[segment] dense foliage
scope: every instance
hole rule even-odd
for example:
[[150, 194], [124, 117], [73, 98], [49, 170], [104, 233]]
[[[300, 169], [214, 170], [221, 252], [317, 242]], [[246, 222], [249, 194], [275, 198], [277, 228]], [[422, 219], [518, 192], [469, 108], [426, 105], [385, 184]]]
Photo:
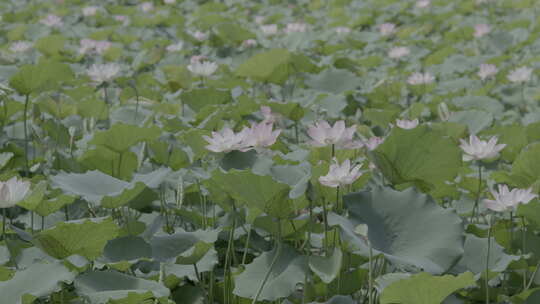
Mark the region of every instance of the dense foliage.
[[8, 0], [0, 2], [0, 182], [1, 237], [0, 246], [0, 303], [184, 304], [209, 303], [457, 304], [462, 303], [540, 303], [540, 201], [540, 92], [538, 81], [540, 51], [538, 5], [535, 0], [291, 0], [287, 1], [123, 0]]

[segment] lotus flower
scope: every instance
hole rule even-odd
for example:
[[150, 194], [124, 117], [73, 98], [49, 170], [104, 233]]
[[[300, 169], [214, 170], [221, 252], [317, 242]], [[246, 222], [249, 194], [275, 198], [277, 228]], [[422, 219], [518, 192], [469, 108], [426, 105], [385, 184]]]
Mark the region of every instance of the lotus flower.
[[177, 52], [182, 50], [183, 48], [183, 43], [181, 40], [180, 42], [173, 44], [167, 46], [166, 49], [169, 52]]
[[199, 41], [203, 41], [209, 38], [209, 34], [199, 31], [197, 31], [192, 34], [195, 39]]
[[211, 75], [217, 70], [218, 66], [215, 62], [206, 61], [202, 62], [198, 61], [193, 63], [187, 66], [187, 67], [189, 71], [196, 75], [201, 76], [207, 77]]
[[307, 25], [303, 23], [288, 23], [285, 29], [284, 30], [285, 33], [293, 33], [297, 32], [301, 33], [306, 32], [307, 28]]
[[143, 12], [149, 12], [153, 10], [154, 8], [154, 6], [152, 2], [145, 2], [140, 5], [140, 10]]
[[532, 193], [532, 188], [524, 189], [520, 189], [514, 188], [510, 192], [508, 186], [504, 185], [498, 185], [498, 192], [491, 190], [490, 191], [494, 199], [485, 199], [484, 203], [488, 209], [499, 212], [510, 210], [515, 210], [520, 203], [525, 204], [529, 203], [534, 198], [538, 197], [538, 195]]
[[351, 32], [351, 29], [348, 27], [337, 27], [334, 29], [336, 33], [341, 34], [347, 34]]
[[10, 49], [11, 52], [16, 53], [22, 53], [27, 51], [32, 48], [33, 44], [31, 42], [25, 41], [17, 41], [12, 44], [9, 49]]
[[533, 69], [531, 68], [526, 67], [522, 67], [512, 71], [507, 77], [511, 82], [517, 83], [521, 83], [529, 81], [531, 77]]
[[417, 127], [419, 123], [419, 121], [418, 119], [410, 120], [402, 119], [404, 120], [398, 119], [396, 121], [396, 125], [401, 128], [404, 129], [413, 129]]
[[309, 127], [307, 133], [313, 140], [310, 144], [316, 147], [322, 147], [330, 145], [335, 145], [341, 148], [353, 148], [360, 147], [361, 144], [352, 140], [356, 129], [356, 125], [346, 128], [344, 120], [337, 121], [332, 127], [327, 121], [322, 121], [318, 122], [313, 126]]
[[391, 23], [384, 23], [380, 25], [379, 26], [379, 31], [382, 36], [386, 36], [390, 35], [394, 33], [396, 28], [395, 24]]
[[492, 64], [481, 64], [479, 69], [478, 76], [482, 79], [480, 80], [484, 80], [494, 75], [498, 72], [498, 70], [496, 66]]
[[357, 165], [351, 168], [350, 160], [345, 160], [341, 165], [338, 163], [336, 157], [333, 160], [334, 163], [330, 165], [329, 171], [327, 175], [319, 177], [319, 182], [323, 185], [334, 188], [345, 185], [350, 185], [363, 174], [359, 171], [362, 165]]
[[431, 3], [430, 4], [430, 0], [420, 0], [416, 2], [416, 7], [421, 8], [425, 8], [429, 7]]
[[273, 123], [269, 123], [265, 121], [257, 124], [252, 124], [251, 128], [246, 131], [242, 144], [243, 148], [239, 149], [244, 152], [248, 151], [253, 149], [258, 150], [262, 148], [268, 147], [272, 145], [276, 142], [277, 138], [281, 132], [281, 130], [273, 130]]
[[50, 27], [61, 27], [63, 24], [62, 19], [56, 15], [50, 14], [44, 18], [40, 20], [40, 23]]
[[246, 48], [256, 47], [255, 46], [257, 45], [257, 41], [253, 39], [247, 39], [242, 42], [242, 46]]
[[474, 28], [475, 30], [473, 35], [475, 36], [473, 37], [479, 38], [489, 33], [491, 30], [490, 26], [487, 24], [476, 24]]
[[389, 58], [396, 59], [406, 56], [410, 54], [410, 52], [409, 48], [405, 47], [395, 47], [391, 49], [390, 50], [388, 54]]
[[364, 146], [366, 146], [369, 151], [372, 151], [376, 149], [384, 140], [383, 138], [375, 136], [368, 138], [370, 139], [364, 142]]
[[487, 159], [497, 157], [499, 153], [507, 144], [497, 144], [498, 138], [494, 136], [489, 141], [485, 141], [481, 140], [475, 135], [471, 135], [468, 144], [465, 140], [461, 139], [460, 140], [461, 143], [460, 148], [466, 153], [462, 156], [464, 161], [477, 160]]
[[270, 24], [268, 25], [261, 25], [261, 31], [266, 35], [272, 35], [277, 34], [278, 30], [278, 28], [276, 24]]
[[18, 180], [17, 177], [13, 177], [5, 182], [0, 182], [0, 208], [8, 208], [12, 207], [24, 199], [28, 192], [30, 188], [30, 183], [26, 181]]
[[86, 6], [88, 7], [84, 7], [82, 10], [83, 15], [87, 17], [92, 16], [93, 16], [97, 13], [98, 7], [96, 6]]
[[111, 81], [120, 71], [120, 67], [116, 64], [110, 63], [108, 64], [93, 64], [87, 72], [89, 76], [93, 81], [97, 83], [101, 83]]
[[225, 152], [229, 152], [234, 150], [238, 150], [244, 147], [242, 144], [242, 142], [249, 131], [246, 127], [243, 130], [236, 134], [234, 132], [231, 128], [225, 127], [219, 132], [212, 132], [212, 137], [206, 136], [206, 135], [202, 137], [210, 144], [204, 147], [213, 152], [218, 152], [216, 153]]
[[435, 77], [428, 72], [424, 73], [415, 72], [417, 73], [413, 73], [408, 79], [407, 82], [411, 85], [416, 85], [429, 84], [434, 82], [435, 78]]

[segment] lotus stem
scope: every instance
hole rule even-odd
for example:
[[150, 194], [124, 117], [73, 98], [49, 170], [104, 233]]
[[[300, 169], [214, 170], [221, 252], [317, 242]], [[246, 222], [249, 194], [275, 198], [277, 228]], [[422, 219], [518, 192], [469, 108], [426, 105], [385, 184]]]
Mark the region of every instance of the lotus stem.
[[268, 270], [267, 271], [263, 280], [260, 285], [254, 298], [251, 304], [255, 304], [263, 290], [265, 285], [269, 278], [274, 266], [278, 259], [281, 253], [282, 248], [281, 239], [281, 224], [279, 220], [278, 221], [278, 235], [276, 239], [277, 247], [276, 252]]
[[482, 188], [482, 167], [479, 161], [478, 164], [478, 171], [479, 181], [478, 188], [472, 214], [470, 221], [471, 222], [475, 217], [478, 223], [478, 217], [479, 201]]
[[488, 224], [488, 245], [486, 258], [485, 271], [485, 291], [486, 299], [485, 297], [486, 304], [490, 304], [489, 291], [489, 264], [491, 241], [491, 236], [492, 230], [491, 219], [489, 219]]
[[29, 99], [29, 94], [26, 94], [25, 99], [23, 117], [24, 138], [25, 161], [25, 168], [27, 175], [30, 172], [29, 167], [28, 152], [29, 154], [28, 143], [28, 135], [27, 118]]
[[372, 292], [373, 288], [373, 267], [372, 263], [373, 255], [371, 242], [368, 239], [369, 253], [369, 264], [368, 269], [369, 273], [368, 282], [368, 302], [369, 304], [373, 304], [373, 296]]

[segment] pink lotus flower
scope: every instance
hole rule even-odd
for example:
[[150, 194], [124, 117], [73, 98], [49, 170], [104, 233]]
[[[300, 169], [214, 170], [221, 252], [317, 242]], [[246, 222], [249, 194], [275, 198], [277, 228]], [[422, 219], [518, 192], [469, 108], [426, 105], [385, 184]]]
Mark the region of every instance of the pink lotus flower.
[[281, 132], [281, 130], [273, 130], [273, 123], [269, 123], [265, 121], [257, 124], [252, 124], [251, 128], [248, 129], [241, 144], [242, 144], [243, 148], [239, 149], [244, 152], [248, 151], [253, 149], [258, 150], [262, 148], [268, 147], [272, 145], [276, 142], [277, 138]]
[[257, 15], [259, 16], [255, 16], [254, 20], [256, 24], [260, 24], [259, 25], [263, 23], [265, 19], [265, 17], [263, 16]]
[[30, 183], [26, 181], [18, 180], [17, 177], [13, 177], [6, 182], [0, 182], [0, 209], [5, 208], [9, 208], [14, 206], [25, 198], [30, 188]]
[[417, 127], [419, 123], [419, 121], [418, 119], [410, 120], [402, 119], [404, 120], [398, 119], [396, 121], [396, 125], [401, 128], [404, 129], [413, 129]]
[[90, 78], [95, 82], [99, 84], [100, 83], [106, 82], [110, 81], [115, 78], [118, 73], [120, 72], [120, 68], [117, 64], [113, 63], [106, 64], [93, 64], [89, 69], [87, 73]]
[[353, 138], [356, 129], [356, 125], [346, 128], [344, 120], [337, 121], [332, 127], [327, 121], [321, 120], [323, 121], [318, 122], [313, 126], [309, 127], [307, 133], [313, 140], [310, 144], [316, 147], [322, 147], [330, 145], [335, 145], [340, 148], [357, 148], [363, 145], [359, 142], [353, 142], [352, 138]]
[[49, 14], [44, 18], [40, 20], [40, 23], [50, 27], [61, 27], [63, 24], [62, 19], [58, 16], [51, 14]]
[[190, 58], [190, 62], [191, 64], [200, 63], [208, 58], [206, 57], [208, 56], [200, 55], [195, 55]]
[[130, 22], [129, 17], [124, 15], [115, 15], [114, 18], [115, 20], [124, 23], [121, 25], [126, 26], [130, 24]]
[[143, 12], [149, 12], [153, 10], [154, 8], [154, 6], [152, 2], [145, 2], [140, 5], [140, 10]]
[[435, 81], [435, 77], [428, 72], [424, 73], [415, 72], [408, 78], [407, 82], [411, 85], [416, 85], [429, 84], [434, 82]]
[[235, 150], [239, 150], [245, 146], [242, 143], [249, 131], [246, 127], [243, 130], [236, 134], [234, 132], [231, 128], [225, 127], [219, 132], [212, 132], [212, 137], [206, 136], [206, 135], [202, 137], [210, 144], [204, 147], [213, 152], [219, 153], [224, 152], [226, 153]]
[[330, 165], [329, 171], [327, 175], [319, 177], [319, 182], [323, 185], [335, 188], [340, 186], [349, 185], [358, 179], [362, 174], [360, 171], [361, 165], [357, 165], [351, 168], [350, 160], [345, 160], [341, 165], [338, 163], [336, 157], [333, 160], [334, 163]]
[[531, 68], [525, 67], [521, 67], [512, 71], [507, 77], [511, 82], [518, 83], [523, 83], [529, 81], [532, 75], [533, 69]]
[[262, 32], [266, 35], [272, 35], [277, 34], [278, 30], [278, 28], [276, 24], [271, 24], [267, 25], [261, 25], [260, 28]]
[[204, 32], [198, 31], [197, 31], [192, 34], [192, 35], [196, 40], [201, 41], [207, 40], [209, 36], [209, 34]]
[[242, 46], [245, 48], [249, 48], [254, 47], [257, 45], [257, 41], [253, 39], [247, 39], [242, 42]]
[[382, 36], [387, 36], [392, 34], [395, 32], [396, 28], [395, 24], [391, 23], [384, 23], [379, 26], [379, 31]]
[[409, 48], [405, 47], [395, 47], [391, 49], [390, 50], [388, 54], [389, 58], [396, 59], [406, 56], [410, 54], [410, 52]]
[[416, 7], [421, 8], [425, 8], [429, 7], [431, 3], [430, 4], [430, 0], [420, 0], [416, 2]]
[[490, 33], [491, 29], [489, 25], [487, 24], [476, 24], [474, 28], [475, 30], [473, 35], [475, 36], [473, 37], [479, 38], [489, 33]]
[[379, 145], [383, 143], [384, 139], [380, 137], [374, 136], [365, 141], [364, 143], [364, 147], [365, 145], [369, 151], [372, 151], [376, 149]]
[[166, 48], [167, 51], [170, 52], [177, 52], [182, 50], [183, 48], [183, 42], [181, 41], [174, 44], [168, 45]]
[[97, 13], [98, 7], [96, 6], [86, 6], [88, 7], [84, 7], [82, 10], [83, 15], [87, 17], [93, 16]]
[[200, 76], [207, 77], [211, 75], [218, 69], [218, 65], [216, 63], [208, 61], [200, 62], [202, 61], [197, 61], [187, 66], [188, 70], [192, 73], [198, 76]]
[[498, 70], [496, 66], [492, 64], [481, 64], [479, 69], [478, 76], [482, 79], [480, 80], [484, 80], [494, 75], [498, 72]]
[[463, 161], [478, 160], [493, 158], [498, 156], [500, 151], [507, 145], [505, 144], [497, 144], [498, 137], [493, 136], [489, 141], [485, 141], [481, 140], [475, 135], [471, 135], [468, 142], [460, 138], [460, 147], [465, 153], [463, 156]]
[[285, 29], [284, 30], [285, 33], [294, 33], [296, 32], [301, 33], [306, 32], [307, 28], [307, 25], [304, 23], [288, 23]]
[[539, 195], [532, 194], [532, 188], [524, 189], [519, 189], [515, 188], [510, 191], [507, 185], [498, 185], [498, 193], [492, 189], [490, 191], [494, 199], [485, 199], [484, 203], [487, 208], [494, 211], [501, 212], [509, 210], [512, 211], [516, 209], [519, 204], [526, 204]]
[[33, 45], [31, 42], [25, 41], [16, 41], [18, 42], [14, 42], [10, 47], [9, 50], [14, 53], [22, 53], [27, 51], [31, 49]]
[[98, 41], [90, 39], [82, 39], [80, 42], [81, 46], [79, 49], [79, 53], [84, 54], [85, 54], [92, 51], [98, 53], [98, 54], [102, 54], [112, 46], [112, 43], [108, 41]]
[[277, 114], [272, 113], [271, 108], [267, 106], [261, 106], [260, 111], [264, 118], [264, 120], [263, 121], [267, 123], [275, 123], [277, 118]]
[[334, 29], [336, 33], [341, 34], [347, 34], [351, 32], [351, 29], [348, 27], [337, 27]]

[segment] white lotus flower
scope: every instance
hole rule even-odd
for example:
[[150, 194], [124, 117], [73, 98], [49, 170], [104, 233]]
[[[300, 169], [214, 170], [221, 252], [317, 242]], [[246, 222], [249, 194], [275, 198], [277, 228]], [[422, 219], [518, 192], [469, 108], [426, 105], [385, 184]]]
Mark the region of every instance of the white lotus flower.
[[88, 7], [84, 7], [82, 10], [83, 15], [87, 17], [92, 16], [93, 16], [97, 13], [98, 7], [96, 6], [86, 6]]
[[323, 185], [335, 188], [340, 186], [349, 185], [358, 179], [362, 174], [360, 171], [361, 165], [357, 165], [351, 168], [350, 160], [345, 160], [341, 165], [338, 163], [336, 158], [333, 158], [333, 164], [330, 165], [329, 171], [327, 175], [319, 177], [319, 182]]
[[273, 131], [273, 124], [266, 121], [256, 124], [252, 124], [251, 128], [249, 128], [244, 137], [242, 144], [243, 148], [239, 149], [244, 152], [253, 149], [258, 150], [262, 148], [268, 147], [274, 144], [282, 131], [278, 129]]
[[16, 53], [22, 53], [27, 51], [31, 49], [33, 45], [31, 42], [25, 41], [16, 41], [9, 48], [11, 52]]
[[196, 63], [200, 63], [204, 60], [207, 60], [207, 57], [203, 55], [195, 55], [190, 58], [190, 63], [192, 64]]
[[416, 2], [416, 7], [421, 8], [425, 8], [429, 7], [431, 3], [430, 4], [430, 0], [420, 0]]
[[294, 33], [296, 32], [301, 33], [306, 32], [307, 28], [307, 25], [304, 23], [288, 23], [285, 29], [284, 30], [285, 33]]
[[194, 74], [200, 76], [202, 76], [207, 77], [211, 75], [217, 70], [218, 66], [216, 63], [208, 61], [203, 61], [205, 62], [196, 61], [198, 62], [194, 62], [187, 66], [188, 70]]
[[51, 14], [49, 14], [44, 18], [40, 20], [40, 24], [41, 23], [50, 27], [61, 27], [63, 24], [62, 19], [58, 16]]
[[383, 143], [384, 139], [380, 137], [374, 136], [365, 141], [364, 143], [364, 147], [365, 145], [369, 151], [372, 151], [376, 149], [379, 145]]
[[493, 136], [489, 141], [485, 141], [481, 140], [475, 135], [471, 135], [468, 142], [460, 138], [460, 147], [465, 153], [463, 156], [463, 161], [478, 160], [493, 158], [498, 156], [500, 151], [507, 145], [505, 144], [497, 144], [498, 137]]
[[183, 48], [183, 42], [181, 41], [178, 42], [170, 45], [166, 47], [166, 50], [169, 52], [177, 52], [182, 50]]
[[209, 36], [209, 34], [204, 32], [198, 31], [197, 31], [192, 34], [192, 35], [196, 40], [201, 41], [207, 40]]
[[429, 84], [434, 82], [435, 78], [435, 77], [428, 72], [424, 73], [415, 72], [408, 78], [407, 82], [411, 85], [416, 85]]
[[396, 28], [395, 24], [391, 23], [384, 23], [380, 25], [379, 26], [379, 31], [382, 36], [387, 36], [394, 33], [396, 29]]
[[13, 177], [5, 182], [0, 182], [0, 208], [9, 208], [15, 206], [19, 202], [23, 200], [28, 193], [30, 187], [30, 183], [26, 181], [18, 180], [17, 177]]
[[149, 12], [153, 10], [154, 8], [154, 6], [152, 2], [145, 2], [140, 5], [140, 10], [143, 12]]
[[450, 112], [446, 103], [442, 102], [438, 104], [438, 114], [441, 120], [443, 121], [447, 121], [449, 120], [452, 113]]
[[345, 122], [342, 120], [338, 121], [332, 126], [326, 121], [323, 120], [319, 122], [316, 122], [314, 126], [309, 127], [307, 131], [308, 135], [314, 140], [310, 144], [316, 147], [322, 147], [330, 145], [335, 145], [340, 148], [357, 148], [362, 146], [362, 143], [358, 142], [354, 142], [352, 139], [356, 130], [356, 124], [346, 129]]
[[397, 119], [396, 121], [396, 125], [401, 128], [404, 129], [413, 129], [417, 127], [419, 123], [419, 121], [418, 119], [410, 120], [402, 119]]
[[525, 67], [521, 67], [512, 71], [507, 77], [511, 82], [517, 83], [521, 83], [529, 81], [531, 77], [533, 70], [532, 68]]
[[257, 45], [257, 41], [253, 39], [247, 39], [242, 42], [242, 46], [245, 48], [249, 48], [254, 47]]
[[485, 205], [488, 209], [499, 212], [508, 211], [506, 210], [512, 211], [516, 209], [519, 204], [526, 204], [535, 198], [539, 196], [532, 193], [532, 188], [524, 189], [519, 189], [515, 188], [510, 191], [508, 186], [499, 184], [498, 187], [498, 193], [492, 189], [490, 191], [494, 199], [485, 199], [484, 202]]
[[278, 28], [276, 24], [270, 24], [266, 25], [261, 25], [260, 28], [262, 32], [266, 35], [272, 35], [277, 34], [278, 30]]
[[93, 64], [89, 69], [87, 73], [92, 80], [97, 83], [101, 83], [110, 81], [115, 78], [116, 75], [120, 72], [120, 68], [117, 64], [113, 63], [106, 64]]
[[351, 32], [351, 29], [348, 27], [337, 27], [334, 29], [336, 33], [341, 34], [347, 34]]
[[491, 27], [487, 24], [476, 24], [474, 28], [474, 37], [479, 38], [491, 32]]
[[389, 58], [396, 59], [406, 56], [410, 54], [410, 52], [409, 48], [405, 47], [395, 47], [391, 49], [390, 50], [388, 53]]
[[209, 143], [205, 148], [213, 152], [221, 153], [222, 152], [230, 152], [234, 150], [238, 150], [244, 147], [242, 143], [245, 137], [249, 131], [246, 127], [241, 132], [235, 134], [233, 130], [229, 127], [225, 127], [219, 132], [212, 132], [212, 137], [206, 136], [206, 135], [202, 137]]
[[481, 64], [479, 69], [478, 76], [482, 79], [480, 80], [484, 80], [494, 75], [498, 72], [498, 70], [496, 66], [492, 64]]
[[254, 17], [254, 19], [255, 23], [260, 25], [261, 24], [264, 22], [265, 18], [266, 17], [258, 15]]

